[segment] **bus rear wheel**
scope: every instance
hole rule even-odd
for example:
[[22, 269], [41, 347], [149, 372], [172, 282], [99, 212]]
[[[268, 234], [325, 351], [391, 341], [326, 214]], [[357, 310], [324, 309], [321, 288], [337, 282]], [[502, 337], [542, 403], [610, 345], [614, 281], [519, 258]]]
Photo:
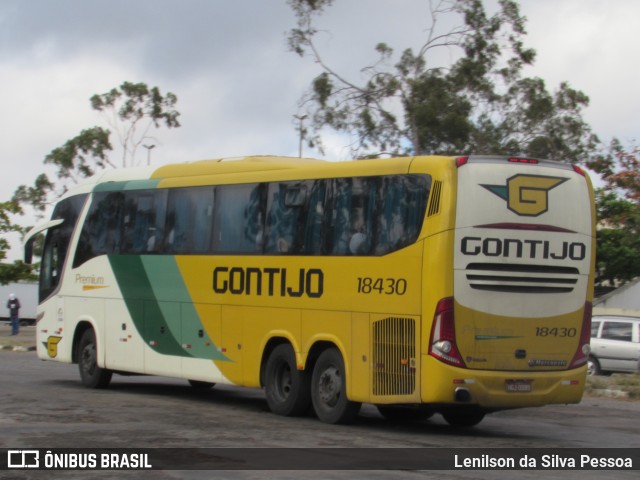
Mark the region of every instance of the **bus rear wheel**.
[[346, 393], [346, 383], [344, 362], [341, 353], [335, 348], [329, 348], [321, 353], [317, 360], [313, 371], [311, 389], [312, 402], [317, 416], [323, 422], [333, 424], [340, 424], [351, 423], [356, 417], [362, 404], [348, 400]]
[[280, 344], [272, 351], [268, 358], [265, 369], [265, 394], [268, 405], [271, 411], [276, 414], [286, 416], [298, 416], [307, 412], [311, 404], [310, 397], [309, 375], [307, 371], [298, 370], [294, 350], [290, 344]]
[[112, 371], [99, 367], [97, 363], [97, 344], [94, 329], [88, 329], [83, 333], [78, 345], [77, 354], [80, 375], [82, 384], [90, 388], [106, 388], [110, 383], [112, 376]]

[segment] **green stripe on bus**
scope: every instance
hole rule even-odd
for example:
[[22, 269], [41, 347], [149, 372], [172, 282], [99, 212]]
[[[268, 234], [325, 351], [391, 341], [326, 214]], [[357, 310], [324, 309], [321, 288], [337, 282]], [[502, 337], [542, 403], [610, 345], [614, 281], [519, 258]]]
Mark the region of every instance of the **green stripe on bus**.
[[180, 339], [182, 345], [188, 345], [189, 352], [186, 356], [193, 356], [197, 358], [206, 358], [214, 360], [230, 360], [218, 350], [213, 341], [209, 336], [193, 304], [192, 299], [185, 284], [174, 256], [142, 256], [141, 260], [147, 275], [153, 293], [156, 298], [171, 299], [172, 302], [160, 302], [160, 307], [166, 319], [174, 307], [174, 302], [178, 303], [180, 307], [179, 317], [181, 321], [168, 324], [174, 337]]
[[[164, 316], [169, 313], [161, 309], [155, 296], [140, 256], [128, 255], [114, 255], [108, 257], [125, 302], [138, 332], [142, 335], [144, 342], [158, 353], [177, 356], [191, 356], [186, 353], [172, 332], [176, 327], [170, 328], [176, 321], [179, 325], [180, 319], [172, 315]], [[142, 301], [143, 309], [138, 308]]]
[[[127, 308], [136, 328], [141, 335], [145, 343], [158, 353], [167, 355], [229, 361], [217, 348], [206, 332], [189, 295], [174, 257], [168, 256], [113, 255], [108, 257]], [[164, 298], [170, 301], [159, 302], [157, 298]], [[202, 330], [202, 337], [198, 336]]]
[[155, 189], [160, 181], [160, 179], [149, 179], [145, 180], [140, 180], [120, 181], [101, 183], [96, 185], [93, 192], [127, 191], [130, 190], [144, 190]]

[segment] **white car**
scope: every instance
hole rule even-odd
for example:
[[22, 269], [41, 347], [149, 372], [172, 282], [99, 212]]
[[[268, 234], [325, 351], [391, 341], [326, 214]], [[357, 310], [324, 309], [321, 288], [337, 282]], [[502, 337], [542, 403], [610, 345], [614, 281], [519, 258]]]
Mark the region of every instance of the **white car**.
[[595, 375], [608, 374], [616, 372], [627, 373], [640, 373], [640, 317], [598, 315], [592, 317], [591, 338], [591, 352], [588, 363], [588, 375]]

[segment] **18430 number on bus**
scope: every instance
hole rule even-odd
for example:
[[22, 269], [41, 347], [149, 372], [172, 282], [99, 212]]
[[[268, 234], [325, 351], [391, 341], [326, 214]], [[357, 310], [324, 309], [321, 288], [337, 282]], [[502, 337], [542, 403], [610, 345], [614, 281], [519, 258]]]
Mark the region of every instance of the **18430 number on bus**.
[[403, 278], [382, 278], [362, 277], [358, 277], [358, 283], [357, 292], [364, 294], [396, 295], [404, 295], [407, 290], [407, 280]]

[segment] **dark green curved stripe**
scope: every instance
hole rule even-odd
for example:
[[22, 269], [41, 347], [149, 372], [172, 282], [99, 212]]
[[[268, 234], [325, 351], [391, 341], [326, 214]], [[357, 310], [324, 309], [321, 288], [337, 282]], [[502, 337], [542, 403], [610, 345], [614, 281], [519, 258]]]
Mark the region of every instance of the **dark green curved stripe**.
[[[220, 353], [206, 332], [189, 295], [174, 257], [165, 256], [110, 255], [109, 260], [128, 310], [136, 328], [147, 345], [160, 354], [228, 361], [227, 357]], [[183, 348], [181, 338], [188, 335], [190, 349]], [[194, 332], [203, 331], [203, 337], [198, 337]]]
[[132, 190], [140, 190], [155, 189], [160, 181], [159, 179], [149, 179], [145, 180], [140, 180], [118, 181], [99, 183], [94, 187], [94, 192], [105, 192], [116, 191], [116, 192]]

